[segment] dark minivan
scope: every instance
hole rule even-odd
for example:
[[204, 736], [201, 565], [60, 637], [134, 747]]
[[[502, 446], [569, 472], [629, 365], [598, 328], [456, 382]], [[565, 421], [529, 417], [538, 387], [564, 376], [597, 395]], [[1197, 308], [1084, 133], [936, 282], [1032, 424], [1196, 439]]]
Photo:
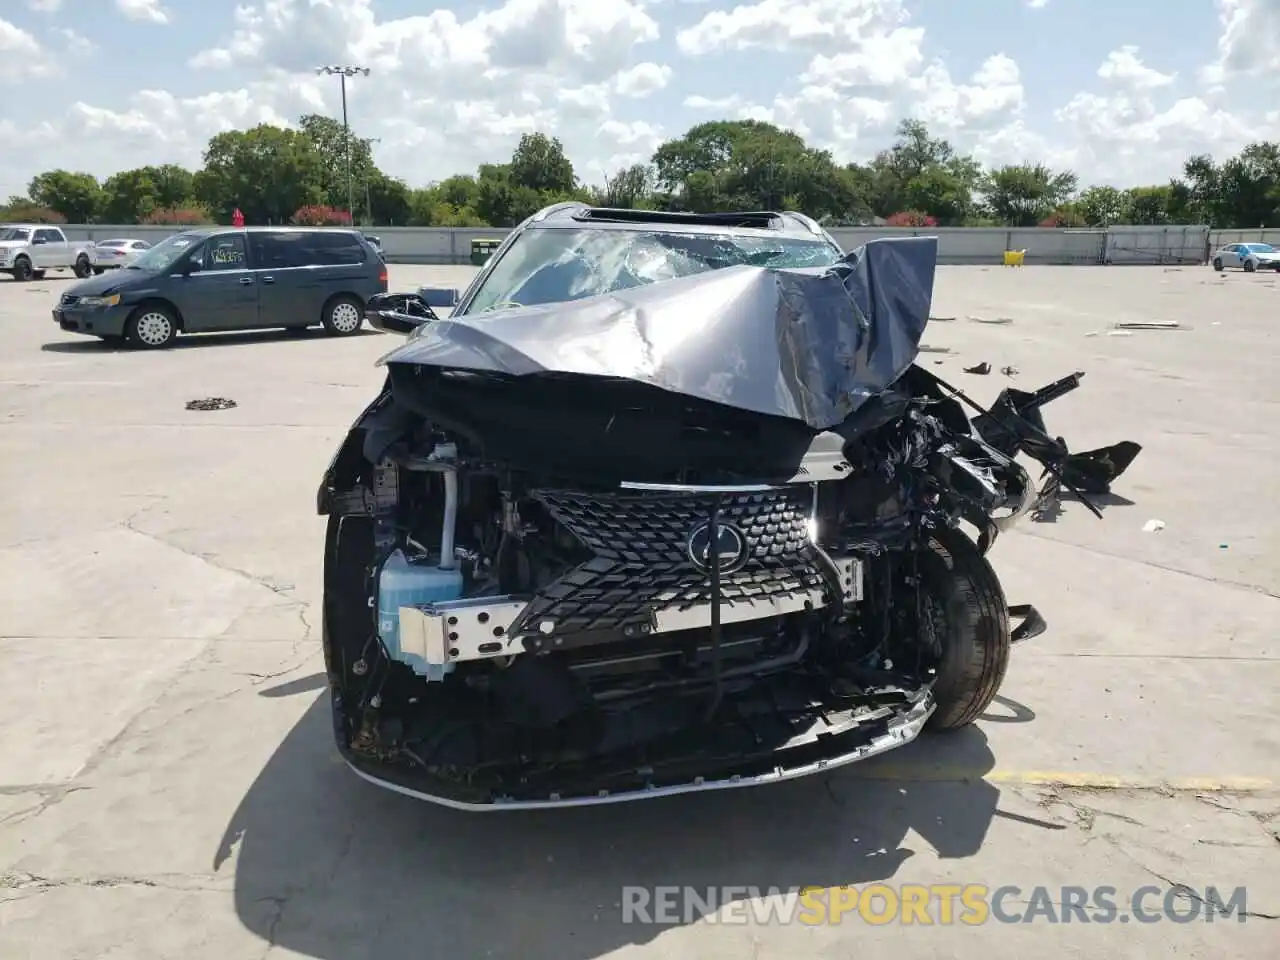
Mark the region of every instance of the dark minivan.
[[360, 330], [366, 300], [388, 289], [387, 267], [379, 253], [359, 231], [331, 228], [251, 227], [190, 230], [166, 238], [125, 268], [74, 284], [63, 294], [52, 315], [62, 329], [152, 349], [168, 347], [178, 334], [271, 328], [301, 329], [320, 324], [332, 335], [347, 336]]

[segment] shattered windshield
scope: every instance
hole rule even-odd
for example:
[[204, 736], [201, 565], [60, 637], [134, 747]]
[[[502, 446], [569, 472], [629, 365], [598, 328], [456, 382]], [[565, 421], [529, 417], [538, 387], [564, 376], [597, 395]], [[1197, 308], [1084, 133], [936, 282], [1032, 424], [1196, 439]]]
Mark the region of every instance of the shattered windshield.
[[842, 255], [827, 241], [764, 236], [598, 229], [533, 229], [525, 231], [501, 258], [479, 288], [465, 312], [472, 312], [571, 301], [655, 282], [737, 265], [789, 268], [831, 265]]
[[9, 241], [27, 241], [29, 238], [30, 231], [25, 228], [0, 228], [0, 242]]

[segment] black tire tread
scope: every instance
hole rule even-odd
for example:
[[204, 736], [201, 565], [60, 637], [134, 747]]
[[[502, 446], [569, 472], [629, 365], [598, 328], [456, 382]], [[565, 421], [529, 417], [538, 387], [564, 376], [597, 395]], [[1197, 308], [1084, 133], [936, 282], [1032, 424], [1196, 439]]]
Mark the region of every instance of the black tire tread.
[[971, 539], [959, 531], [940, 531], [930, 543], [931, 552], [921, 558], [920, 570], [924, 588], [939, 591], [946, 611], [943, 641], [943, 656], [934, 690], [937, 708], [927, 724], [933, 730], [953, 730], [971, 724], [984, 712], [998, 692], [1006, 674], [1010, 657], [1011, 643], [1007, 600], [996, 573]]

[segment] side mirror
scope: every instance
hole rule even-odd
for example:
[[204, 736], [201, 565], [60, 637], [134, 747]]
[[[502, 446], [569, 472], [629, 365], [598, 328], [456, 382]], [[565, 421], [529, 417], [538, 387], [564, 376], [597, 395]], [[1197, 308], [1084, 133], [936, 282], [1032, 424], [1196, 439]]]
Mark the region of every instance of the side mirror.
[[188, 276], [200, 270], [201, 266], [191, 258], [187, 258], [182, 261], [178, 268], [178, 273], [183, 276]]
[[30, 245], [42, 245], [47, 244], [47, 240], [43, 237], [37, 237], [33, 237], [30, 241]]
[[365, 318], [372, 328], [388, 333], [408, 334], [428, 322], [439, 320], [438, 316], [427, 302], [419, 294], [407, 293], [387, 293], [373, 295], [367, 302], [365, 308]]
[[420, 287], [417, 294], [429, 307], [452, 308], [459, 302], [460, 294], [457, 288], [446, 288]]

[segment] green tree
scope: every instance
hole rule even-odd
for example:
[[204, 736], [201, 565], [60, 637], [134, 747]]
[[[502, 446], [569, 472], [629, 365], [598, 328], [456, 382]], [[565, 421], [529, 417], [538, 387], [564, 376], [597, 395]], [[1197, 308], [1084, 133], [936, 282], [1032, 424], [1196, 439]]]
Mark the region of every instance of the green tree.
[[295, 211], [304, 206], [320, 203], [324, 200], [324, 165], [310, 138], [299, 131], [262, 124], [245, 131], [233, 131], [217, 134], [210, 141], [204, 155], [204, 168], [196, 175], [194, 189], [197, 197], [226, 222], [237, 207], [243, 212], [247, 223], [287, 223]]
[[1125, 198], [1121, 191], [1114, 187], [1103, 185], [1089, 187], [1078, 197], [1078, 208], [1087, 225], [1094, 226], [1104, 226], [1121, 222], [1126, 212]]
[[577, 189], [577, 180], [572, 163], [566, 155], [560, 141], [540, 133], [523, 134], [508, 166], [508, 176], [511, 184], [517, 188], [526, 188], [541, 193], [569, 194]]
[[156, 205], [163, 208], [176, 208], [191, 200], [193, 196], [193, 186], [194, 176], [192, 172], [176, 164], [166, 164], [158, 166], [149, 166], [142, 168], [150, 178], [153, 185]]
[[1056, 172], [1041, 164], [1029, 165], [1011, 165], [989, 171], [982, 184], [986, 204], [996, 218], [1009, 226], [1034, 226], [1067, 200], [1076, 188], [1077, 175], [1069, 171]]
[[154, 209], [163, 205], [158, 202], [156, 186], [147, 167], [116, 173], [106, 179], [102, 187], [102, 217], [105, 222], [116, 224], [129, 224], [138, 223]]
[[351, 188], [357, 208], [361, 205], [359, 195], [364, 192], [364, 185], [380, 175], [373, 161], [370, 142], [355, 136], [349, 129], [345, 130], [341, 122], [325, 115], [309, 114], [299, 118], [299, 128], [312, 145], [319, 159], [321, 172], [319, 180], [325, 203], [346, 210], [348, 205], [348, 156], [350, 160]]
[[404, 225], [408, 223], [410, 218], [410, 189], [404, 181], [389, 177], [379, 171], [375, 171], [366, 184], [367, 215], [373, 224]]
[[874, 158], [868, 171], [871, 190], [871, 205], [874, 212], [883, 217], [905, 210], [917, 210], [932, 215], [942, 225], [962, 225], [974, 210], [973, 195], [982, 175], [980, 165], [969, 156], [958, 154], [949, 141], [931, 136], [926, 125], [919, 120], [907, 119], [899, 124], [894, 144]]
[[102, 191], [97, 179], [91, 174], [58, 169], [39, 174], [30, 181], [27, 194], [35, 204], [55, 210], [70, 223], [92, 223], [100, 207], [102, 199]]

